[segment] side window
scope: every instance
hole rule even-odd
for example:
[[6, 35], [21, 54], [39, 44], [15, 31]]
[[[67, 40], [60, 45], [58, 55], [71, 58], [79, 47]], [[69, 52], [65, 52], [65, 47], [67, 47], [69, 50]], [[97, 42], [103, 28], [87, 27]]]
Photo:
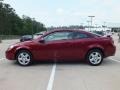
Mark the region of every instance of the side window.
[[72, 37], [70, 37], [70, 33], [72, 32], [56, 32], [52, 33], [44, 37], [45, 42], [46, 41], [50, 41], [61, 40], [67, 40], [71, 38], [72, 40]]
[[89, 36], [88, 35], [84, 33], [74, 32], [73, 37], [73, 39], [78, 39], [89, 38]]

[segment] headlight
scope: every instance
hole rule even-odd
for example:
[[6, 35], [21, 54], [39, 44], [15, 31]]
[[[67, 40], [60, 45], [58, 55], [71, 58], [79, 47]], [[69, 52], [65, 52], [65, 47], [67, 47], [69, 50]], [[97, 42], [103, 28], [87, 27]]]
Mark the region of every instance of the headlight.
[[14, 46], [14, 45], [12, 45], [8, 47], [10, 48], [8, 49], [12, 49]]
[[12, 45], [7, 48], [10, 49], [14, 48], [14, 45]]

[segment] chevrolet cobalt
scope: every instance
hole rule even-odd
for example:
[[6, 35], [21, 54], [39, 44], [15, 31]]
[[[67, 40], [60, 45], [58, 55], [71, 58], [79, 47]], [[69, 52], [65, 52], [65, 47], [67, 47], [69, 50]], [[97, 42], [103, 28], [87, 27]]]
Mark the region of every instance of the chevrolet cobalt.
[[6, 58], [9, 60], [15, 60], [17, 61], [19, 65], [26, 66], [30, 65], [32, 62], [36, 60], [37, 61], [69, 61], [67, 62], [73, 61], [77, 61], [84, 60], [89, 64], [95, 66], [100, 65], [102, 62], [104, 58], [115, 55], [116, 47], [115, 47], [113, 39], [110, 37], [105, 37], [92, 33], [82, 30], [56, 30], [48, 32], [41, 36], [36, 39], [35, 39], [28, 41], [17, 43], [13, 45], [9, 46], [9, 47], [6, 52]]

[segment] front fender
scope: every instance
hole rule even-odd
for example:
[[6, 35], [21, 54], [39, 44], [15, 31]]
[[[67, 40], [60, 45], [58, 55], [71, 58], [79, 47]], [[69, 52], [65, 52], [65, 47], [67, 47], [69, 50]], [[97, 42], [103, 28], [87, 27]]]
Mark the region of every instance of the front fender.
[[17, 46], [16, 51], [23, 49], [26, 49], [30, 51], [31, 51], [30, 47], [26, 46], [20, 46], [22, 47], [18, 47]]
[[27, 46], [20, 46], [22, 47], [17, 47], [15, 51], [15, 58], [19, 50], [27, 50], [28, 51], [33, 55], [31, 48]]

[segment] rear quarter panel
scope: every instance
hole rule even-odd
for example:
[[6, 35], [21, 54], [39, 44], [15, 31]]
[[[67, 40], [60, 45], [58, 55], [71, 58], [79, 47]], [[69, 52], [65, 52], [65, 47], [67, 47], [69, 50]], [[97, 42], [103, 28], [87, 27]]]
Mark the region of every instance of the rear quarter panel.
[[104, 57], [106, 57], [114, 55], [115, 51], [115, 48], [113, 44], [110, 39], [111, 38], [105, 37], [101, 37], [97, 38], [94, 38], [92, 42], [91, 40], [88, 46], [88, 50], [92, 49], [93, 48], [99, 48], [103, 51], [104, 55]]
[[84, 58], [86, 58], [86, 56], [89, 51], [89, 50], [97, 48], [101, 49], [105, 54], [106, 49], [105, 51], [106, 47], [107, 49], [107, 43], [105, 39], [104, 40], [99, 38], [88, 38], [90, 39], [85, 39], [84, 42], [84, 50], [83, 48], [84, 52], [83, 50], [84, 54]]

